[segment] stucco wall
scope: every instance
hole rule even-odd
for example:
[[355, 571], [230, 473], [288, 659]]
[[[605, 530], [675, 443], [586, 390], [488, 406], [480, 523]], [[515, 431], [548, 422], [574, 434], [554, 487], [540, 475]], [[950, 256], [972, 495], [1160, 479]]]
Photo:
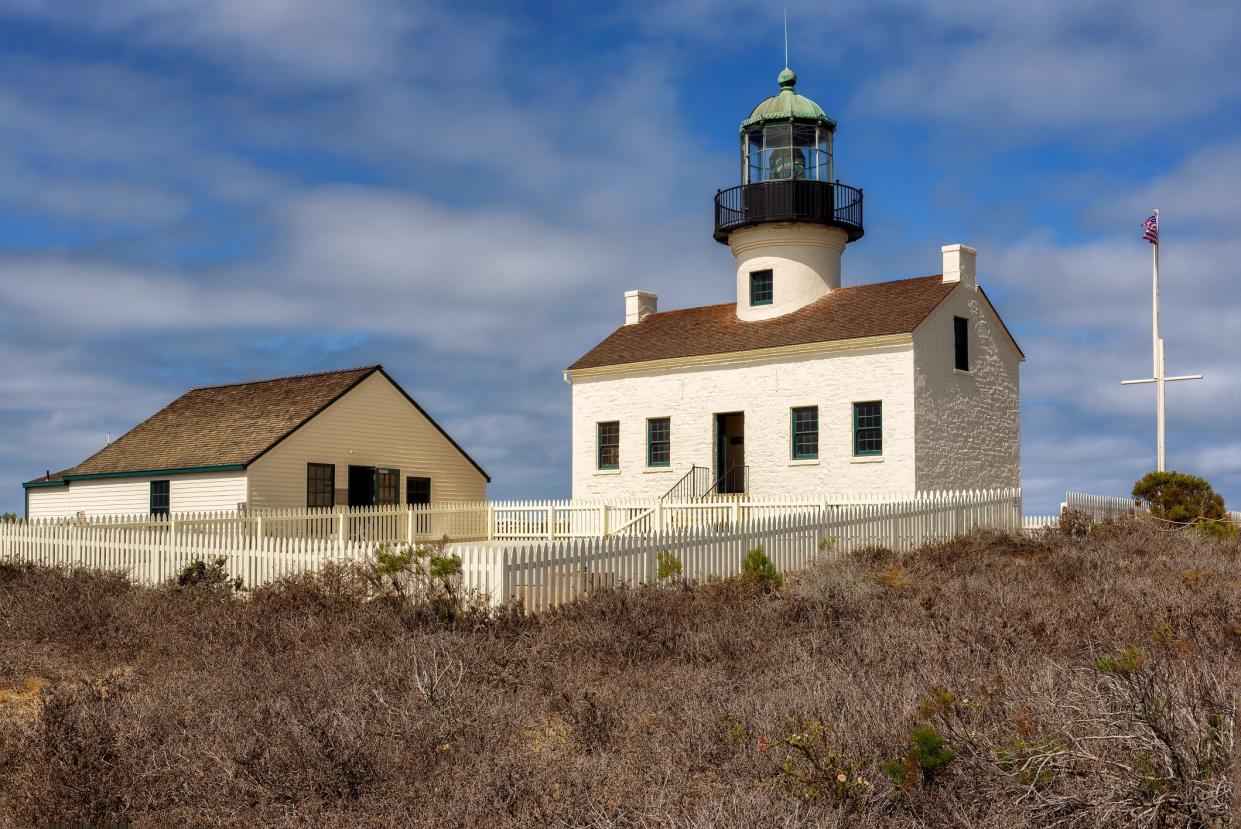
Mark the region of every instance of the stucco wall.
[[431, 477], [433, 501], [480, 500], [486, 497], [486, 479], [383, 375], [374, 374], [250, 466], [250, 503], [255, 507], [306, 508], [306, 463], [335, 463], [337, 490], [347, 488], [349, 465], [400, 469], [400, 503], [405, 501], [406, 476]]
[[[911, 491], [915, 487], [913, 361], [911, 343], [752, 362], [573, 379], [573, 494], [574, 498], [661, 496], [694, 464], [714, 469], [714, 413], [745, 411], [745, 457], [750, 468], [750, 492], [759, 497], [854, 489]], [[852, 403], [882, 399], [884, 408], [884, 452], [881, 459], [854, 459], [852, 452]], [[819, 460], [811, 462], [791, 460], [790, 408], [811, 405], [819, 406]], [[646, 418], [671, 417], [671, 466], [665, 470], [646, 469]], [[620, 420], [620, 469], [616, 472], [596, 470], [596, 423]]]
[[[745, 320], [768, 319], [788, 313], [815, 301], [841, 285], [841, 256], [847, 242], [847, 235], [843, 229], [807, 223], [770, 223], [737, 229], [729, 235], [730, 247], [736, 258], [737, 316]], [[773, 271], [773, 301], [770, 305], [750, 306], [750, 272], [766, 269]]]
[[61, 517], [82, 512], [88, 515], [132, 515], [150, 513], [150, 481], [167, 479], [170, 483], [170, 507], [173, 512], [235, 511], [238, 503], [247, 500], [246, 474], [240, 471], [222, 472], [74, 480], [66, 487], [35, 488], [28, 491], [30, 518]]
[[[961, 283], [914, 332], [916, 391], [917, 484], [919, 489], [998, 487], [1020, 486], [1019, 356], [983, 295], [970, 284]], [[953, 316], [969, 318], [970, 373], [955, 371]]]

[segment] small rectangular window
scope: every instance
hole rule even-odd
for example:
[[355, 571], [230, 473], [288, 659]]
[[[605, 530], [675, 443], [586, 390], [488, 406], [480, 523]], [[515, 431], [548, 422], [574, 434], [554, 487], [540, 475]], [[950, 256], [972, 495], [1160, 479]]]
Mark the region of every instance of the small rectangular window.
[[854, 403], [854, 454], [858, 456], [875, 455], [882, 455], [882, 404], [879, 400], [870, 402]]
[[647, 463], [649, 467], [670, 467], [670, 418], [652, 418], [647, 421], [647, 434], [648, 438], [647, 451]]
[[955, 369], [962, 371], [970, 371], [968, 344], [969, 339], [968, 334], [969, 328], [968, 319], [954, 316], [954, 337]]
[[149, 502], [150, 514], [154, 516], [167, 516], [170, 512], [170, 481], [166, 480], [150, 481], [150, 497]]
[[427, 477], [407, 477], [406, 492], [406, 501], [407, 505], [421, 505], [430, 504], [431, 500], [431, 478]]
[[313, 463], [307, 463], [307, 508], [329, 508], [334, 506], [335, 494], [335, 464]]
[[381, 505], [399, 505], [399, 469], [376, 469], [377, 504]]
[[792, 439], [792, 457], [797, 460], [809, 460], [818, 458], [818, 440], [819, 436], [818, 415], [818, 407], [811, 406], [792, 409], [791, 423]]
[[773, 303], [774, 295], [774, 285], [773, 270], [767, 270], [754, 271], [750, 273], [750, 306], [769, 305]]
[[611, 422], [601, 422], [597, 424], [597, 464], [599, 469], [619, 469], [619, 422], [613, 421]]

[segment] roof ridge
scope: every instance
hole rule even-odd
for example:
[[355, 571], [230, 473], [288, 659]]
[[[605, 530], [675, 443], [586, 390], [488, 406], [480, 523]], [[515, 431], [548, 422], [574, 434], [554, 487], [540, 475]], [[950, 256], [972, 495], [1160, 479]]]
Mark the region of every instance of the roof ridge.
[[367, 371], [372, 371], [383, 368], [381, 364], [373, 364], [365, 366], [307, 373], [277, 377], [202, 386], [192, 387], [180, 396], [196, 391], [216, 389], [248, 385], [254, 385], [291, 380]]

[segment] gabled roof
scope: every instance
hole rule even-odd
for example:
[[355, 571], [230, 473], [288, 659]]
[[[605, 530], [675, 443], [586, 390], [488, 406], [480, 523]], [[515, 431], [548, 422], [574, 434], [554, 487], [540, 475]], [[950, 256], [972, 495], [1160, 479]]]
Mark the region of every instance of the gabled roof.
[[896, 334], [911, 333], [959, 283], [944, 283], [941, 274], [837, 289], [801, 309], [768, 320], [744, 321], [737, 318], [735, 302], [652, 314], [635, 324], [622, 326], [569, 367], [569, 371], [673, 358], [693, 357]]
[[359, 368], [192, 389], [85, 461], [67, 470], [29, 482], [28, 486], [59, 480], [175, 470], [243, 469], [253, 462], [373, 374], [382, 374], [487, 479], [487, 473], [378, 365]]

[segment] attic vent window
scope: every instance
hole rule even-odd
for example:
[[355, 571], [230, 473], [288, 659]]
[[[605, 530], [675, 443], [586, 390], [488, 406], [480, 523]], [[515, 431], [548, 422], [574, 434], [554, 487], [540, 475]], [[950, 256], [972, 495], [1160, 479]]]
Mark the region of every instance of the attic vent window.
[[774, 284], [773, 271], [769, 269], [750, 272], [750, 306], [756, 306], [769, 305], [773, 303], [774, 293]]

